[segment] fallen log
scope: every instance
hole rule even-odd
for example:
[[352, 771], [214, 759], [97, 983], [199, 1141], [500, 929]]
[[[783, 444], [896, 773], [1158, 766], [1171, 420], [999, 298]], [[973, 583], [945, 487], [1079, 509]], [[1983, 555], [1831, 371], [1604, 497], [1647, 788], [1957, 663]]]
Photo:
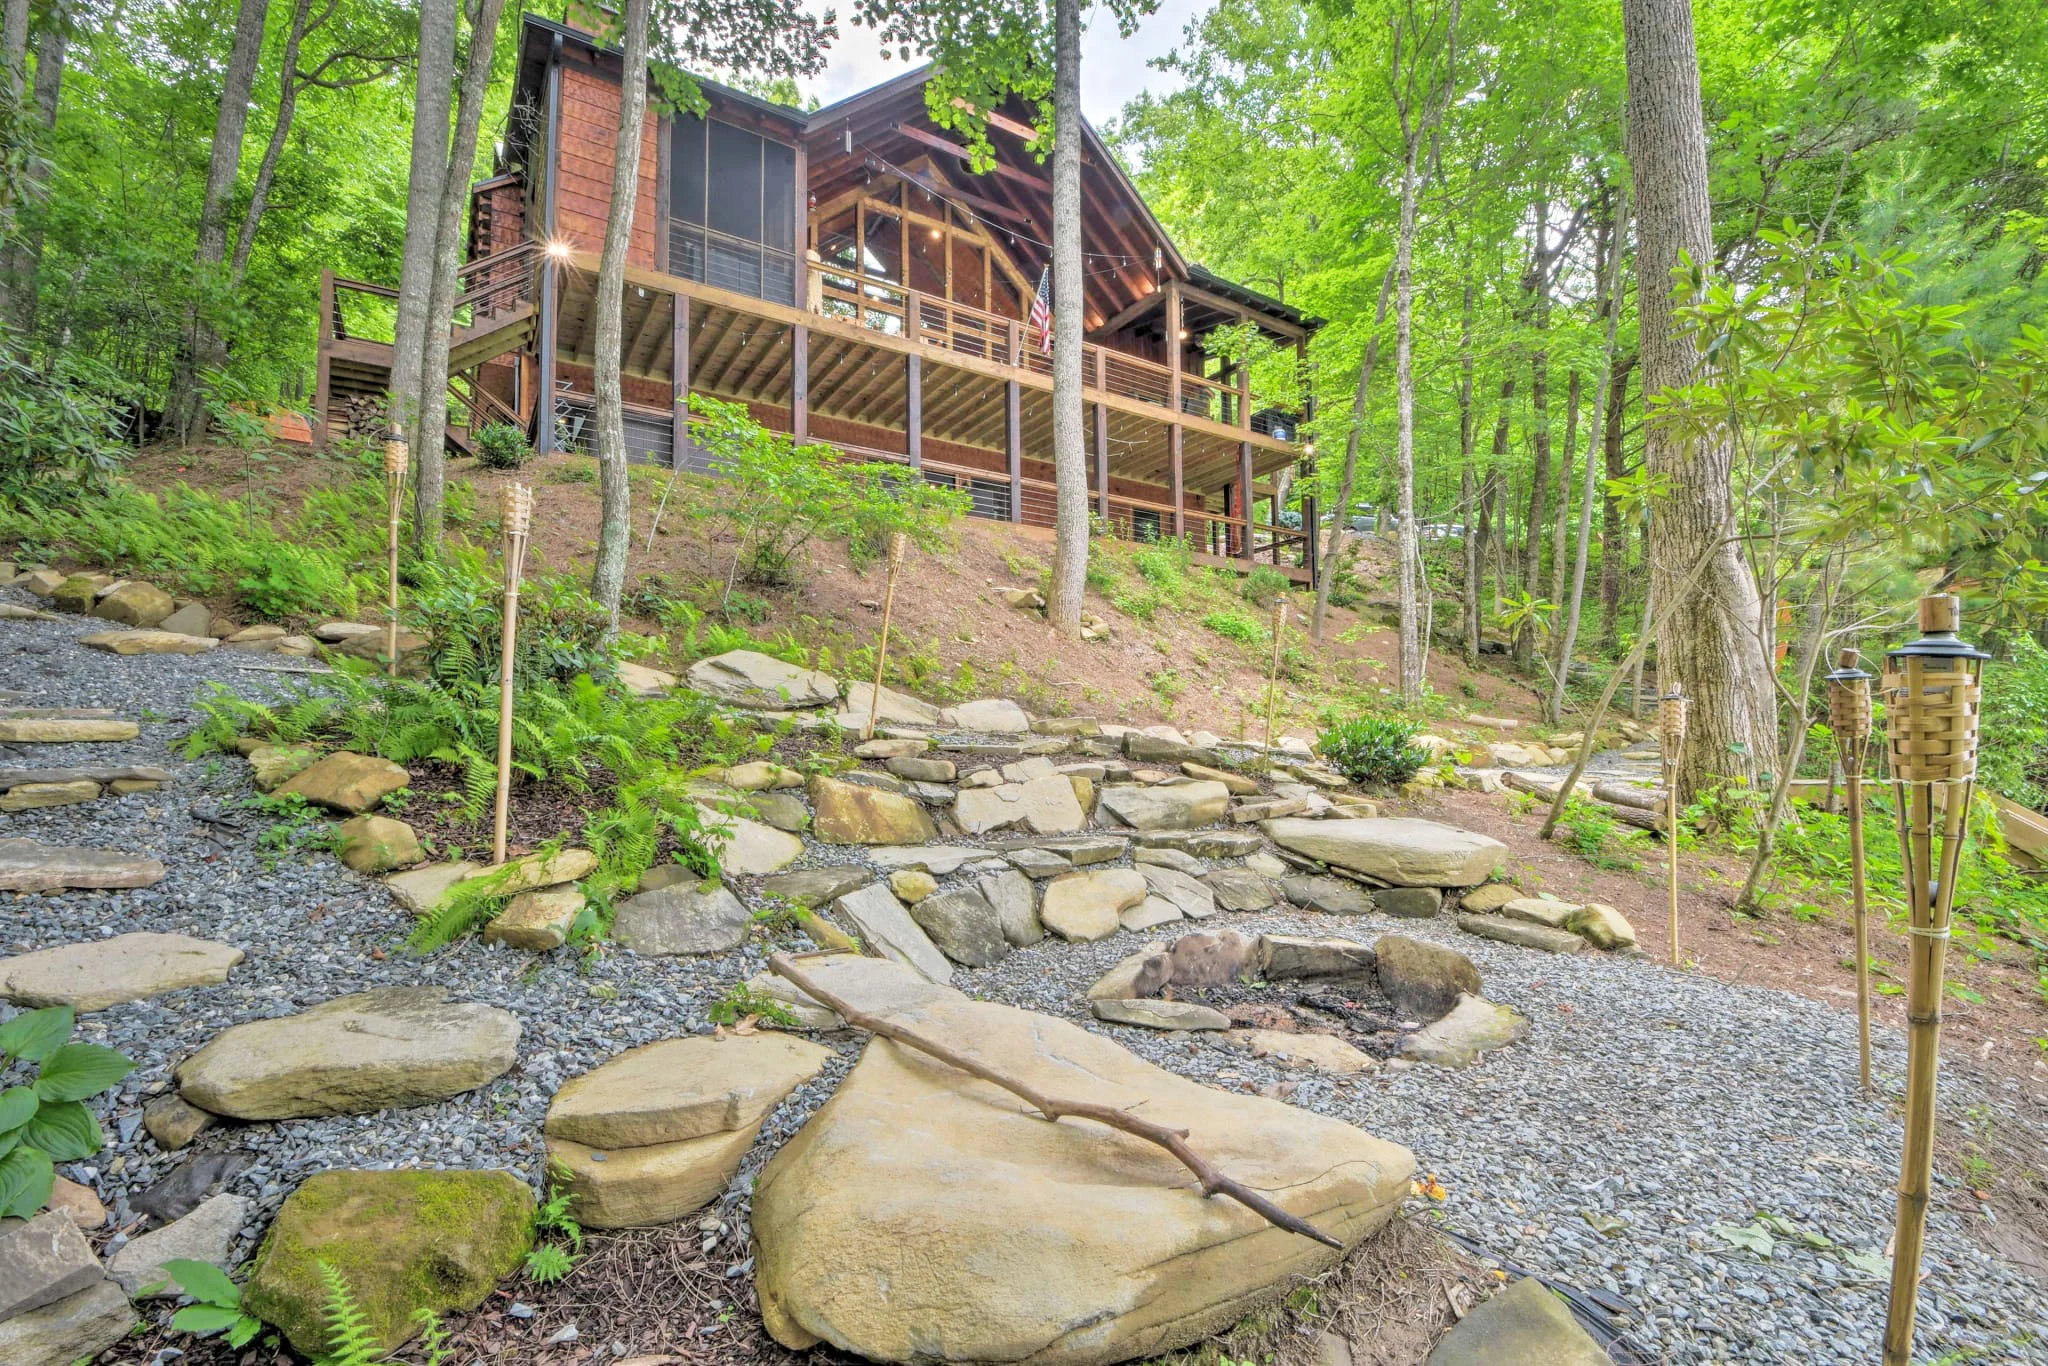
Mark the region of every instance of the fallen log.
[[770, 956], [769, 968], [825, 1008], [835, 1011], [850, 1025], [935, 1058], [1021, 1098], [1050, 1123], [1065, 1117], [1088, 1119], [1165, 1148], [1197, 1177], [1204, 1196], [1222, 1194], [1235, 1200], [1279, 1227], [1340, 1251], [1343, 1243], [1221, 1172], [1187, 1145], [1187, 1130], [1170, 1128], [1113, 1106], [1051, 1097], [1022, 1082], [1004, 1075], [969, 1056], [885, 1018], [867, 1013], [825, 988], [802, 971], [788, 955], [779, 952]]
[[1606, 803], [1660, 813], [1664, 808], [1666, 797], [1663, 791], [1614, 782], [1598, 782], [1592, 789], [1594, 797]]

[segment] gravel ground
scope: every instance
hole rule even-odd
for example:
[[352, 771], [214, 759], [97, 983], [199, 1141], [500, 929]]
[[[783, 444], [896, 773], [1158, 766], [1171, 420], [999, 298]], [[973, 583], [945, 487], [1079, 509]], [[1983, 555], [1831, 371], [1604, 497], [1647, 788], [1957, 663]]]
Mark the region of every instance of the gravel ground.
[[[1448, 923], [1290, 914], [1221, 916], [1233, 928], [1374, 937], [1390, 929], [1454, 945], [1480, 965], [1491, 998], [1520, 1008], [1534, 1025], [1529, 1041], [1459, 1073], [1395, 1067], [1351, 1081], [1286, 1071], [1207, 1039], [1096, 1024], [1081, 1007], [1086, 985], [1143, 941], [1130, 934], [1089, 946], [1048, 942], [955, 981], [970, 993], [1084, 1021], [1148, 1058], [1192, 1078], [1249, 1089], [1293, 1080], [1291, 1101], [1409, 1145], [1449, 1191], [1439, 1215], [1450, 1228], [1537, 1273], [1618, 1293], [1640, 1310], [1627, 1326], [1652, 1355], [1683, 1362], [1865, 1362], [1876, 1358], [1886, 1287], [1843, 1256], [1882, 1250], [1890, 1228], [1899, 1136], [1895, 1107], [1856, 1092], [1854, 1017], [1814, 1002], [1591, 953], [1560, 959], [1458, 934]], [[193, 702], [215, 680], [250, 698], [286, 691], [293, 677], [244, 668], [249, 655], [109, 657], [74, 644], [98, 623], [70, 617], [57, 624], [0, 622], [0, 683], [36, 705], [112, 707], [142, 723], [142, 738], [122, 745], [0, 748], [0, 764], [161, 763], [178, 774], [162, 791], [0, 818], [0, 833], [156, 855], [172, 872], [143, 891], [14, 896], [0, 925], [0, 954], [134, 930], [179, 931], [237, 945], [249, 955], [224, 984], [84, 1016], [81, 1036], [121, 1048], [139, 1064], [107, 1112], [108, 1150], [68, 1173], [94, 1184], [125, 1225], [129, 1200], [176, 1166], [139, 1129], [142, 1102], [168, 1087], [172, 1065], [232, 1022], [293, 1012], [349, 991], [428, 983], [511, 1010], [523, 1023], [519, 1064], [488, 1087], [440, 1104], [376, 1115], [239, 1127], [202, 1138], [201, 1148], [237, 1147], [257, 1159], [232, 1185], [260, 1202], [250, 1240], [300, 1178], [330, 1166], [506, 1166], [539, 1178], [541, 1118], [557, 1085], [629, 1046], [706, 1028], [710, 1003], [766, 964], [759, 948], [708, 960], [526, 954], [467, 941], [421, 961], [394, 948], [411, 920], [375, 883], [322, 854], [266, 866], [248, 838], [217, 841], [189, 814], [248, 796], [245, 767], [233, 759], [181, 763], [167, 749], [194, 721]], [[1918, 1345], [1929, 1358], [2048, 1362], [2048, 1314], [2038, 1289], [1981, 1251], [1939, 1207], [1932, 1221]], [[820, 1105], [859, 1050], [846, 1038], [838, 1061], [781, 1107], [715, 1215], [728, 1221], [719, 1252], [743, 1276], [745, 1189], [761, 1162]], [[1761, 1212], [1828, 1240], [1818, 1249], [1782, 1233], [1772, 1260], [1729, 1246], [1710, 1226], [1747, 1226]], [[1995, 1083], [1946, 1076], [1947, 1104], [2010, 1108]], [[1901, 1040], [1881, 1034], [1876, 1055], [1882, 1088], [1895, 1093], [1905, 1060]]]

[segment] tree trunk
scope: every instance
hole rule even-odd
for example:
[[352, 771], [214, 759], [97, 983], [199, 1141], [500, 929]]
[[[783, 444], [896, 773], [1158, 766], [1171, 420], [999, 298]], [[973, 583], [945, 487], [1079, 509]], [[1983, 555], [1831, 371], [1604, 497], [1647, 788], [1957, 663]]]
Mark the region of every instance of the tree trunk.
[[1571, 478], [1582, 396], [1581, 377], [1576, 367], [1568, 373], [1566, 426], [1563, 442], [1557, 453], [1557, 498], [1551, 525], [1551, 568], [1547, 599], [1561, 608], [1564, 602], [1570, 550], [1568, 525], [1571, 502]]
[[[1612, 211], [1604, 235], [1603, 305], [1606, 317], [1604, 358], [1593, 406], [1581, 494], [1577, 543], [1566, 619], [1548, 711], [1553, 724], [1560, 723], [1572, 657], [1580, 626], [1599, 466], [1594, 459], [1603, 439], [1602, 424], [1608, 412], [1608, 387], [1612, 382], [1617, 328], [1620, 311], [1621, 268], [1627, 235], [1627, 199], [1624, 191]], [[1574, 413], [1577, 401], [1577, 372], [1573, 372]], [[1568, 440], [1567, 464], [1571, 447]]]
[[[1087, 459], [1083, 431], [1083, 353], [1084, 271], [1081, 224], [1080, 0], [1055, 0], [1055, 142], [1053, 156], [1053, 434], [1056, 510], [1056, 542], [1047, 620], [1057, 633], [1071, 640], [1079, 640], [1088, 551]], [[1249, 535], [1250, 489], [1243, 497]]]
[[[1542, 535], [1547, 526], [1546, 501], [1551, 475], [1552, 451], [1548, 401], [1549, 255], [1547, 194], [1537, 198], [1534, 253], [1530, 276], [1530, 317], [1536, 340], [1530, 354], [1531, 398], [1530, 440], [1532, 455], [1532, 470], [1524, 544], [1523, 591], [1533, 599], [1539, 590], [1542, 565]], [[1516, 662], [1526, 667], [1534, 646], [1534, 628], [1525, 626], [1516, 639]]]
[[624, 13], [622, 96], [610, 205], [596, 285], [597, 298], [593, 345], [597, 418], [597, 454], [600, 477], [601, 522], [591, 592], [605, 610], [615, 632], [618, 623], [631, 530], [631, 509], [624, 435], [621, 369], [622, 317], [626, 269], [638, 184], [647, 85], [649, 0], [626, 0]]
[[[4, 81], [7, 107], [12, 110], [20, 104], [27, 82], [26, 69], [30, 22], [30, 0], [5, 0], [0, 6], [0, 81]], [[0, 197], [0, 241], [9, 241], [13, 238], [16, 207], [11, 199]], [[0, 317], [13, 318], [18, 304], [13, 295], [11, 278], [0, 278]], [[11, 134], [26, 135], [25, 127], [18, 125], [8, 130]]]
[[460, 83], [454, 139], [449, 152], [437, 219], [436, 248], [422, 355], [415, 489], [415, 538], [422, 550], [437, 551], [442, 537], [445, 487], [445, 433], [448, 403], [448, 365], [463, 238], [463, 222], [482, 111], [487, 95], [503, 0], [477, 0], [471, 18], [470, 44]]
[[310, 16], [311, 0], [296, 0], [281, 63], [279, 100], [275, 121], [259, 165], [231, 258], [230, 281], [238, 286], [243, 279], [256, 234], [267, 205], [267, 198], [294, 119], [298, 90], [298, 58]]
[[1359, 445], [1365, 422], [1369, 385], [1375, 367], [1381, 329], [1384, 324], [1395, 281], [1395, 268], [1390, 264], [1381, 284], [1372, 330], [1363, 346], [1346, 439], [1333, 518], [1323, 562], [1332, 569], [1321, 577], [1313, 610], [1311, 634], [1321, 642], [1330, 592], [1339, 563], [1338, 554], [1347, 527], [1356, 476]]
[[[416, 460], [427, 458], [416, 429], [420, 415], [421, 377], [438, 234], [440, 200], [446, 173], [458, 7], [457, 0], [421, 0], [419, 48], [404, 236], [395, 323], [389, 418], [411, 441]], [[416, 546], [422, 529], [415, 525]]]
[[[1691, 440], [1655, 422], [1646, 431], [1645, 466], [1668, 487], [1650, 523], [1648, 556], [1660, 597], [1672, 606], [1657, 643], [1660, 685], [1682, 684], [1690, 697], [1689, 732], [1678, 774], [1678, 799], [1684, 804], [1723, 779], [1753, 783], [1777, 767], [1776, 700], [1770, 665], [1755, 631], [1762, 610], [1760, 595], [1738, 546], [1732, 491], [1732, 448], [1725, 440]], [[1690, 0], [1624, 0], [1628, 151], [1638, 194], [1638, 263], [1641, 360], [1645, 401], [1690, 380], [1698, 355], [1674, 317], [1674, 275], [1683, 254], [1702, 267], [1713, 261], [1712, 224], [1701, 101]], [[1681, 570], [1719, 542], [1698, 585], [1677, 598]]]
[[1462, 601], [1464, 656], [1468, 665], [1476, 665], [1481, 637], [1480, 616], [1480, 582], [1482, 575], [1483, 525], [1478, 504], [1479, 491], [1475, 465], [1473, 394], [1474, 356], [1473, 346], [1474, 288], [1469, 272], [1464, 284], [1460, 339], [1460, 381], [1458, 389], [1461, 505], [1464, 528], [1463, 544], [1464, 578]]
[[[1610, 656], [1618, 648], [1619, 616], [1623, 583], [1629, 555], [1629, 534], [1619, 500], [1612, 493], [1604, 493], [1602, 507], [1601, 601], [1602, 605], [1601, 650]], [[1628, 379], [1634, 363], [1633, 358], [1617, 359], [1609, 368], [1606, 410], [1604, 418], [1604, 473], [1606, 480], [1617, 480], [1625, 475], [1623, 429], [1626, 416]]]
[[[23, 341], [32, 338], [37, 324], [38, 278], [43, 239], [39, 220], [18, 244], [9, 248], [4, 281], [0, 281], [0, 305], [8, 308], [6, 315]], [[47, 136], [56, 126], [70, 32], [69, 20], [63, 12], [52, 10], [37, 41], [33, 96], [38, 121]], [[39, 187], [46, 180], [47, 169], [31, 169], [31, 174]]]
[[197, 296], [189, 312], [184, 350], [175, 368], [165, 415], [182, 442], [195, 439], [203, 429], [200, 374], [225, 360], [222, 343], [205, 312], [211, 277], [226, 257], [226, 213], [237, 180], [249, 104], [260, 62], [268, 0], [241, 0], [217, 113], [198, 226], [193, 287]]
[[1419, 551], [1415, 514], [1414, 481], [1414, 403], [1412, 327], [1413, 288], [1412, 267], [1422, 130], [1419, 126], [1410, 131], [1405, 150], [1396, 254], [1396, 363], [1397, 415], [1396, 468], [1398, 523], [1398, 586], [1399, 608], [1398, 673], [1402, 702], [1411, 703], [1420, 700], [1423, 671], [1417, 591], [1417, 558]]

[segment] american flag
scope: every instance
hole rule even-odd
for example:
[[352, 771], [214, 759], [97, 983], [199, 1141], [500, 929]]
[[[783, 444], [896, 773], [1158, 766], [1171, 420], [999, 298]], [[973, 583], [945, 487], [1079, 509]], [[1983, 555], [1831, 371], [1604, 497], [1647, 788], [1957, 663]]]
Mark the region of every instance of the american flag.
[[1043, 268], [1039, 285], [1030, 310], [1029, 325], [1038, 331], [1040, 351], [1049, 355], [1053, 350], [1053, 312], [1050, 279], [1050, 265]]

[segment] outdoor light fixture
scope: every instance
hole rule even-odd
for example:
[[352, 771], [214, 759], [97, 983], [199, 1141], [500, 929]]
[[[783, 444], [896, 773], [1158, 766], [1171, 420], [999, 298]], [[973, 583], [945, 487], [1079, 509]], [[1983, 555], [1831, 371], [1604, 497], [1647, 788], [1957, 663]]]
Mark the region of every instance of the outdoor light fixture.
[[1873, 728], [1871, 688], [1872, 675], [1860, 667], [1860, 651], [1846, 647], [1838, 653], [1836, 669], [1824, 677], [1828, 685], [1828, 715], [1845, 778], [1851, 845], [1851, 878], [1859, 1031], [1859, 1063], [1861, 1084], [1866, 1094], [1871, 1090], [1869, 946], [1866, 910], [1866, 870], [1862, 779]]
[[1974, 783], [1981, 701], [1981, 665], [1989, 656], [1958, 639], [1959, 598], [1939, 593], [1919, 600], [1921, 639], [1888, 652], [1881, 687], [1887, 710], [1888, 753], [1909, 910], [1908, 1059], [1905, 1132], [1883, 1359], [1887, 1366], [1910, 1366], [1917, 1289], [1930, 1189], [1943, 977], [1957, 873]]
[[388, 431], [384, 446], [384, 469], [387, 486], [387, 549], [388, 553], [387, 616], [387, 665], [389, 674], [395, 678], [398, 668], [399, 594], [399, 526], [409, 458], [409, 451], [399, 423], [394, 421]]
[[556, 261], [567, 261], [572, 253], [572, 248], [570, 243], [563, 239], [552, 239], [545, 244], [544, 251], [547, 256]]
[[1182, 341], [1187, 341], [1189, 333], [1185, 327], [1178, 330], [1178, 339]]

